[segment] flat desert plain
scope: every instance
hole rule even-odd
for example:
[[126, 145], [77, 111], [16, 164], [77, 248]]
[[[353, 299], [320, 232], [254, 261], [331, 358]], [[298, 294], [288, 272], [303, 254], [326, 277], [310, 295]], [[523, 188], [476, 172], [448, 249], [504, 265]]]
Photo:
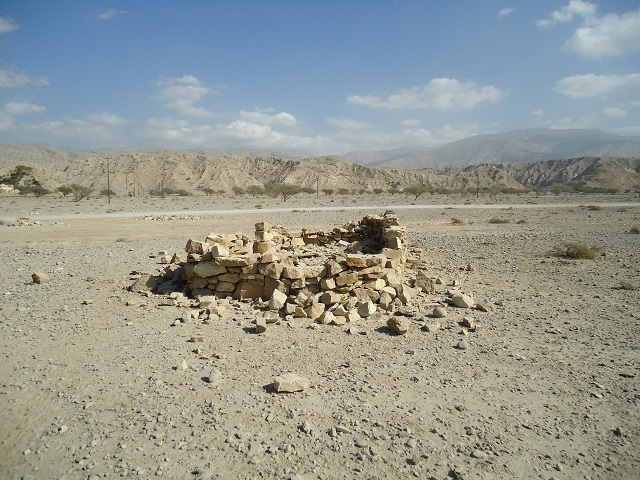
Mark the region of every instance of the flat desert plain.
[[[217, 199], [212, 197], [92, 199], [1, 197], [0, 254], [3, 259], [0, 278], [0, 415], [0, 478], [35, 479], [162, 478], [178, 479], [247, 478], [331, 479], [418, 478], [441, 479], [571, 479], [640, 478], [640, 235], [631, 232], [640, 225], [640, 206], [632, 195], [535, 197], [499, 197], [495, 205], [482, 198], [420, 197], [414, 205], [406, 198], [293, 198], [285, 203], [257, 198]], [[134, 272], [158, 272], [160, 253], [182, 251], [188, 238], [203, 240], [210, 232], [253, 234], [255, 222], [268, 221], [296, 230], [306, 227], [327, 230], [392, 208], [408, 231], [409, 245], [422, 249], [421, 268], [445, 283], [421, 303], [406, 336], [389, 332], [385, 315], [343, 327], [314, 324], [301, 318], [270, 325], [265, 334], [256, 334], [252, 325], [260, 305], [221, 300], [221, 317], [213, 323], [194, 320], [176, 325], [186, 307], [167, 306], [165, 296], [130, 293]], [[454, 281], [489, 311], [446, 307], [447, 317], [433, 318], [433, 306], [446, 300], [446, 291]], [[573, 260], [548, 254], [566, 242], [602, 248], [596, 260]], [[275, 393], [274, 377], [292, 371], [309, 379], [312, 387], [296, 393]], [[485, 327], [476, 332], [461, 326], [465, 316]], [[48, 274], [49, 283], [33, 284], [33, 272]], [[433, 333], [423, 328], [437, 320], [443, 327]], [[214, 368], [222, 375], [216, 383], [206, 381]], [[10, 220], [21, 217], [39, 221], [15, 224]], [[469, 348], [455, 348], [463, 338]], [[489, 222], [496, 217], [509, 223]]]

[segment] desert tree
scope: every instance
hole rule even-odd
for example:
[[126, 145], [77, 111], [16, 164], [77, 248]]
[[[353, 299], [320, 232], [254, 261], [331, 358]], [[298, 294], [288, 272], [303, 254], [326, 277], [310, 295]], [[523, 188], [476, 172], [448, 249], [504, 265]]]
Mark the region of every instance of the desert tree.
[[72, 196], [73, 194], [74, 201], [78, 202], [87, 197], [92, 193], [92, 189], [89, 187], [77, 184], [72, 184], [70, 185]]
[[348, 188], [342, 187], [338, 189], [337, 192], [340, 195], [347, 195], [351, 192], [350, 191]]
[[[290, 198], [295, 195], [301, 193], [305, 191], [302, 186], [284, 183], [282, 184], [277, 184], [265, 185], [265, 191], [274, 196], [280, 196], [283, 203], [285, 202]], [[313, 193], [313, 189], [308, 189], [312, 191]]]
[[202, 190], [205, 194], [207, 196], [209, 196], [216, 192], [215, 191], [215, 190], [209, 187], [203, 187]]
[[324, 188], [321, 190], [325, 195], [329, 196], [333, 195], [333, 194], [335, 190], [331, 188]]
[[414, 201], [415, 201], [421, 196], [425, 193], [429, 191], [430, 189], [428, 186], [415, 184], [416, 185], [411, 185], [404, 188], [404, 192], [407, 194], [415, 196], [414, 197]]
[[241, 196], [245, 194], [246, 192], [247, 191], [243, 188], [238, 186], [234, 186], [232, 189], [233, 193], [237, 196]]
[[65, 197], [73, 192], [71, 187], [66, 185], [62, 185], [57, 188], [56, 191], [60, 192]]
[[100, 195], [103, 196], [116, 196], [116, 193], [112, 190], [108, 189], [104, 189], [100, 191]]
[[378, 195], [380, 195], [385, 191], [381, 188], [374, 188], [372, 191], [373, 194]]
[[265, 194], [265, 189], [263, 186], [259, 185], [251, 185], [246, 188], [246, 193], [254, 197]]

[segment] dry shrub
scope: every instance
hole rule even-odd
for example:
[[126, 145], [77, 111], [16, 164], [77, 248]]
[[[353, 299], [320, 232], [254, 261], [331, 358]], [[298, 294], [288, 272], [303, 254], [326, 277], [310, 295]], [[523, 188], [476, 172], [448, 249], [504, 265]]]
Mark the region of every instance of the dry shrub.
[[512, 221], [508, 219], [493, 217], [495, 218], [491, 218], [489, 221], [490, 224], [506, 224], [511, 222]]
[[461, 225], [465, 223], [460, 219], [455, 217], [451, 219], [452, 224], [457, 225]]
[[634, 234], [640, 234], [640, 226], [633, 226], [629, 231], [629, 233]]
[[592, 211], [598, 211], [602, 210], [602, 207], [597, 205], [588, 205], [587, 208], [587, 210]]
[[568, 258], [571, 259], [579, 259], [596, 260], [603, 249], [603, 247], [597, 246], [590, 246], [574, 243], [567, 243], [562, 246], [556, 247], [550, 252], [551, 256]]

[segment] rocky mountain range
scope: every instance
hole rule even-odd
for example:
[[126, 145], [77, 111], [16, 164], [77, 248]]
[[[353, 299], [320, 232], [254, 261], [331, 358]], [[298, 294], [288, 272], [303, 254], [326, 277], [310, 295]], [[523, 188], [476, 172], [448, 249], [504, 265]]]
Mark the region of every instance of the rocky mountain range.
[[[348, 162], [337, 156], [318, 157], [299, 159], [237, 155], [210, 155], [181, 151], [152, 151], [148, 152], [124, 152], [109, 158], [109, 179], [111, 188], [118, 196], [134, 190], [148, 192], [162, 188], [182, 189], [194, 193], [207, 188], [231, 192], [234, 187], [246, 188], [251, 185], [277, 184], [286, 183], [312, 188], [331, 189], [347, 188], [351, 191], [398, 188], [416, 184], [451, 190], [481, 187], [509, 187], [517, 189], [549, 188], [557, 185], [628, 190], [640, 183], [640, 158], [585, 157], [524, 163], [503, 163], [419, 169], [379, 168]], [[19, 164], [31, 166], [35, 177], [46, 188], [52, 189], [73, 183], [88, 186], [97, 191], [107, 188], [107, 158], [92, 152], [71, 152], [40, 146], [0, 145], [0, 175], [5, 175]]]
[[353, 152], [342, 155], [346, 160], [375, 167], [390, 166], [401, 168], [436, 168], [442, 166], [465, 166], [486, 163], [511, 163], [587, 157], [611, 157], [634, 158], [640, 157], [640, 137], [615, 135], [601, 130], [579, 129], [562, 130], [533, 128], [488, 135], [479, 135], [433, 148], [413, 148], [409, 147], [385, 151]]

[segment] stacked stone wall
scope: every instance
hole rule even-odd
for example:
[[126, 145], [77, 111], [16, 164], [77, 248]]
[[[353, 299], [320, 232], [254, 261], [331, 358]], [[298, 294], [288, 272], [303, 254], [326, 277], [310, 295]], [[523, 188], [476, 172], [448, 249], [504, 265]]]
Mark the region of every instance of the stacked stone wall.
[[378, 306], [386, 310], [408, 301], [414, 290], [403, 283], [403, 269], [406, 259], [406, 229], [400, 226], [395, 215], [368, 215], [358, 222], [352, 222], [328, 232], [308, 229], [292, 232], [281, 226], [273, 226], [267, 222], [256, 223], [254, 240], [241, 233], [231, 234], [212, 233], [204, 241], [188, 240], [186, 247], [187, 257], [184, 270], [191, 293], [196, 297], [213, 296], [219, 298], [232, 297], [239, 300], [250, 299], [269, 300], [272, 310], [285, 309], [286, 314], [317, 319], [328, 312], [348, 319], [349, 315], [366, 316], [376, 311]]

